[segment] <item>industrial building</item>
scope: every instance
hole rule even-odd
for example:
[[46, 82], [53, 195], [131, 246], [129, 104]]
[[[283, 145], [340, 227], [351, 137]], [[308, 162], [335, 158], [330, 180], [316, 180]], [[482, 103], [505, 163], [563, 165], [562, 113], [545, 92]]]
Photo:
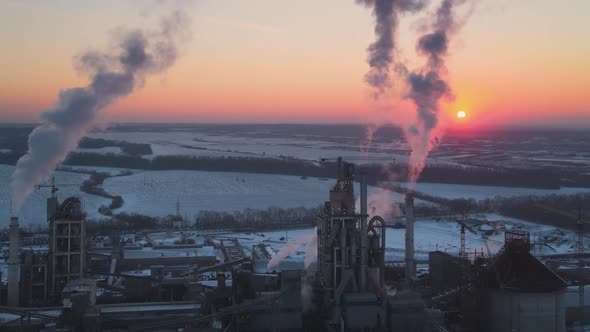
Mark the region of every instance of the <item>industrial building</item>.
[[[268, 243], [259, 243], [245, 249], [237, 237], [222, 237], [218, 242], [206, 237], [202, 242], [173, 244], [155, 241], [153, 231], [135, 235], [144, 245], [125, 245], [124, 235], [114, 232], [108, 241], [89, 241], [86, 231], [85, 215], [79, 198], [71, 197], [60, 203], [54, 190], [47, 203], [48, 236], [28, 240], [40, 245], [34, 250], [23, 247], [19, 237], [17, 217], [11, 219], [7, 285], [1, 290], [7, 304], [1, 310], [0, 327], [1, 331], [169, 331], [348, 331], [519, 331], [566, 331], [566, 327], [586, 319], [587, 308], [569, 300], [567, 292], [574, 284], [532, 255], [530, 234], [517, 230], [506, 230], [504, 247], [495, 255], [465, 252], [465, 221], [460, 219], [461, 233], [457, 235], [458, 255], [435, 251], [429, 253], [427, 264], [416, 260], [414, 246], [414, 193], [407, 192], [404, 207], [405, 248], [403, 261], [393, 265], [386, 262], [386, 229], [398, 225], [368, 211], [367, 174], [362, 168], [338, 158], [335, 184], [328, 193], [316, 226], [317, 264], [306, 266], [286, 262], [272, 267], [268, 264], [277, 254]], [[428, 266], [427, 273], [416, 273], [420, 264]], [[357, 184], [361, 195], [354, 195]]]
[[49, 239], [47, 267], [48, 283], [48, 297], [52, 302], [56, 302], [60, 300], [62, 290], [69, 281], [79, 279], [84, 277], [85, 266], [86, 262], [86, 245], [85, 216], [82, 210], [82, 205], [79, 199], [75, 197], [68, 198], [63, 203], [59, 204], [55, 195], [54, 195], [47, 200], [47, 215], [49, 227]]

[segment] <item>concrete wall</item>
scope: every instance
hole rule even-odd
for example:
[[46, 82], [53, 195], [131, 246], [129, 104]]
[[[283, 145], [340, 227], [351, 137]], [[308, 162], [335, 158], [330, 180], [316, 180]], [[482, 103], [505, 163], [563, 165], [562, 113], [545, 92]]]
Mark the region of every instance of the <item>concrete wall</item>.
[[490, 291], [490, 292], [490, 310], [489, 331], [495, 332], [565, 332], [565, 317], [564, 292], [546, 293], [510, 293], [497, 290]]

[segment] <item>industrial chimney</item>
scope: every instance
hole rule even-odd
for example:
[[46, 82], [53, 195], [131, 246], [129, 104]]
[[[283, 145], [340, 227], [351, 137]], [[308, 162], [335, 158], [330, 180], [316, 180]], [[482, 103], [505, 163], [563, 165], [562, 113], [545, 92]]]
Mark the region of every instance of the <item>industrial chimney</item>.
[[360, 218], [361, 226], [361, 237], [360, 241], [361, 245], [360, 270], [360, 288], [362, 292], [366, 291], [367, 285], [367, 275], [368, 253], [367, 249], [368, 245], [368, 230], [367, 219], [368, 215], [367, 202], [367, 170], [364, 168], [360, 170], [360, 208], [361, 220]]
[[414, 199], [411, 193], [407, 193], [405, 199], [406, 208], [405, 249], [405, 253], [406, 279], [409, 285], [411, 279], [415, 278], [416, 274], [414, 255]]
[[19, 307], [19, 278], [20, 280], [19, 271], [20, 267], [19, 252], [19, 232], [18, 217], [11, 217], [10, 226], [9, 225], [10, 238], [8, 266], [8, 293], [7, 304], [11, 307]]

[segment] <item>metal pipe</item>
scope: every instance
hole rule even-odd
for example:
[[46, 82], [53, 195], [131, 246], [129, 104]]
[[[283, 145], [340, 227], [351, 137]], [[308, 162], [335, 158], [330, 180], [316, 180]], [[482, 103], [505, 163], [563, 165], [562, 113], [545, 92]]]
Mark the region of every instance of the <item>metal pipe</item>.
[[[340, 247], [341, 253], [340, 263], [342, 270], [345, 266], [349, 265], [347, 263], [347, 249], [348, 249], [346, 241], [347, 233], [346, 221], [343, 219], [341, 220], [340, 239]], [[342, 282], [342, 274], [340, 277]]]
[[411, 279], [415, 278], [415, 274], [414, 247], [414, 201], [413, 197], [411, 193], [407, 193], [405, 198], [406, 206], [406, 219], [405, 240], [406, 262], [406, 278], [409, 283], [410, 278]]
[[366, 170], [361, 170], [360, 175], [360, 212], [361, 216], [360, 221], [361, 225], [360, 248], [361, 246], [360, 265], [360, 290], [365, 292], [366, 288], [367, 266], [368, 253], [367, 244], [368, 240], [367, 227], [367, 177]]

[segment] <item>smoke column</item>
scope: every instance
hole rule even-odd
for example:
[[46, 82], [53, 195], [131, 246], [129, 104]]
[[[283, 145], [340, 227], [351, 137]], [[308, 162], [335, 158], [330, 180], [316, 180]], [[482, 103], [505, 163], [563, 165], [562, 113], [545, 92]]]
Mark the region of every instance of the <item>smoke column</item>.
[[399, 15], [405, 12], [416, 12], [421, 10], [426, 4], [428, 0], [356, 0], [356, 2], [372, 9], [376, 20], [374, 31], [377, 39], [367, 48], [368, 56], [367, 61], [370, 67], [369, 71], [365, 76], [365, 81], [375, 89], [373, 96], [376, 99], [382, 96], [391, 86], [390, 70], [393, 63], [396, 44], [395, 36], [398, 24]]
[[298, 236], [294, 239], [286, 243], [276, 255], [274, 255], [267, 265], [267, 269], [272, 269], [278, 267], [281, 262], [288, 257], [297, 254], [301, 249], [303, 247], [305, 251], [304, 262], [304, 266], [306, 271], [312, 263], [317, 259], [317, 227], [314, 231], [313, 235], [302, 235]]
[[[407, 85], [408, 91], [406, 98], [412, 100], [416, 106], [417, 118], [417, 123], [405, 130], [406, 138], [412, 150], [409, 160], [408, 169], [408, 178], [411, 188], [418, 178], [424, 167], [427, 155], [438, 143], [438, 138], [435, 134], [438, 124], [439, 102], [444, 98], [452, 98], [453, 94], [451, 88], [442, 76], [446, 71], [444, 59], [447, 54], [450, 36], [464, 24], [472, 10], [473, 6], [466, 17], [457, 19], [454, 12], [456, 7], [476, 0], [443, 0], [435, 13], [434, 19], [428, 25], [429, 32], [419, 38], [416, 47], [418, 54], [427, 57], [427, 64], [419, 70], [410, 72], [403, 63], [394, 59], [396, 48], [395, 36], [399, 18], [401, 14], [419, 12], [426, 7], [428, 0], [356, 0], [356, 2], [371, 8], [376, 19], [375, 31], [376, 39], [368, 48], [368, 61], [370, 68], [369, 72], [365, 75], [366, 82], [375, 89], [374, 98], [378, 100], [391, 86], [391, 68], [395, 66], [395, 71]], [[370, 141], [374, 130], [370, 128], [367, 132], [367, 141]]]
[[312, 263], [317, 262], [317, 227], [314, 228], [313, 236], [309, 239], [307, 241], [305, 247], [304, 268], [308, 270]]
[[425, 161], [429, 152], [438, 144], [439, 140], [435, 132], [438, 124], [438, 115], [440, 111], [440, 101], [444, 98], [453, 98], [452, 90], [443, 77], [446, 71], [444, 58], [447, 54], [450, 36], [463, 24], [465, 20], [456, 20], [454, 11], [457, 7], [467, 2], [467, 0], [443, 0], [435, 15], [434, 20], [430, 24], [431, 32], [425, 34], [418, 39], [416, 46], [417, 53], [427, 57], [427, 64], [422, 68], [414, 72], [410, 72], [402, 66], [398, 66], [400, 73], [404, 75], [409, 91], [407, 97], [415, 103], [417, 114], [417, 124], [409, 128], [406, 132], [406, 138], [412, 149], [409, 160], [408, 171], [408, 179], [411, 187], [416, 182], [425, 165]]
[[298, 240], [294, 240], [296, 241], [291, 241], [285, 244], [278, 253], [272, 257], [267, 265], [268, 269], [273, 269], [279, 266], [280, 263], [289, 256], [297, 254], [297, 253], [304, 244]]
[[128, 95], [143, 84], [146, 75], [159, 73], [164, 71], [173, 65], [178, 55], [178, 44], [189, 36], [189, 19], [181, 11], [176, 11], [171, 15], [161, 20], [160, 30], [154, 32], [138, 30], [117, 30], [116, 48], [110, 52], [87, 51], [77, 58], [77, 69], [90, 76], [90, 83], [85, 87], [70, 88], [61, 92], [54, 109], [41, 113], [42, 124], [34, 129], [28, 137], [28, 152], [18, 160], [11, 182], [13, 212], [17, 213], [27, 196], [33, 191], [35, 186], [47, 180], [58, 164], [64, 161], [68, 154], [77, 147], [79, 140], [95, 125], [98, 113], [113, 103], [117, 99]]

